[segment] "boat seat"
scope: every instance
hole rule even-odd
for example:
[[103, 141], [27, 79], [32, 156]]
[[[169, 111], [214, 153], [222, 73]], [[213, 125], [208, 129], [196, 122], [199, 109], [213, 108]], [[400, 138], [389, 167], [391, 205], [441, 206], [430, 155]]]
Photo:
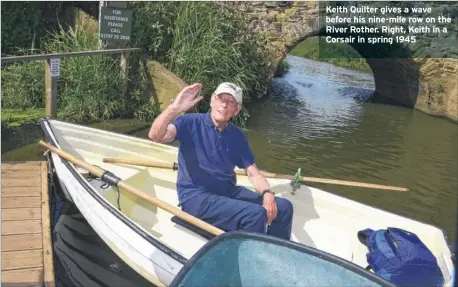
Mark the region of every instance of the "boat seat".
[[209, 240], [210, 240], [215, 237], [215, 235], [192, 224], [182, 219], [177, 216], [173, 216], [171, 219], [171, 221], [187, 229], [192, 231]]

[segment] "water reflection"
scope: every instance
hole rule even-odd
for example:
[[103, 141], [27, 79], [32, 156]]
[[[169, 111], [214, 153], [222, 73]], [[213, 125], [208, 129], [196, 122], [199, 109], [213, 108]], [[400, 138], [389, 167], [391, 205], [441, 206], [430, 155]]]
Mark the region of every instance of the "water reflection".
[[34, 142], [40, 140], [43, 136], [43, 132], [38, 124], [26, 124], [16, 128], [10, 128], [2, 127], [1, 134], [2, 139], [1, 142], [1, 150], [2, 154], [11, 151], [20, 147]]
[[83, 286], [106, 287], [117, 286], [121, 287], [136, 286], [154, 287], [155, 286], [146, 280], [119, 258], [106, 244], [90, 226], [84, 218], [75, 207], [71, 203], [67, 202], [63, 206], [63, 212], [56, 217], [56, 222], [53, 232], [53, 246], [56, 282], [56, 287], [76, 287]]
[[290, 69], [284, 78], [291, 82], [307, 82], [312, 83], [321, 90], [329, 88], [331, 90], [337, 86], [352, 86], [371, 89], [375, 88], [374, 79], [373, 75], [370, 73], [362, 72], [329, 64], [290, 55], [287, 55], [286, 59], [288, 62]]
[[[290, 71], [281, 79], [275, 79], [269, 104], [276, 108], [280, 105], [287, 109], [273, 114], [270, 123], [283, 123], [287, 116], [292, 129], [300, 130], [304, 128], [313, 132], [313, 137], [319, 137], [330, 138], [334, 136], [334, 132], [346, 127], [350, 128], [355, 126], [360, 122], [361, 107], [360, 103], [366, 101], [374, 90], [374, 81], [370, 74], [357, 72], [349, 69], [335, 67], [335, 66], [297, 57], [288, 55], [287, 60], [290, 66]], [[285, 97], [285, 95], [295, 95], [294, 100], [289, 100], [293, 97]], [[258, 113], [254, 116], [258, 119]], [[293, 138], [296, 134], [290, 134]], [[339, 77], [342, 73], [343, 77]]]

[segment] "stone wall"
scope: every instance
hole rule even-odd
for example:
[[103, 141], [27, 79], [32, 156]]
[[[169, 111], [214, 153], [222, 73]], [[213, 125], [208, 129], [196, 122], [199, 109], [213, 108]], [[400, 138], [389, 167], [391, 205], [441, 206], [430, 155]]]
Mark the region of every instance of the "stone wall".
[[253, 32], [265, 36], [268, 41], [268, 45], [271, 52], [272, 61], [276, 63], [283, 58], [289, 47], [293, 45], [300, 39], [313, 32], [318, 29], [318, 2], [312, 1], [304, 1], [292, 2], [286, 1], [274, 2], [252, 1], [230, 1], [226, 2], [217, 2], [218, 4], [230, 9], [235, 13], [242, 15], [249, 23], [249, 29]]
[[[436, 26], [448, 28], [448, 33], [437, 36], [422, 34], [418, 35], [415, 43], [399, 45], [395, 52], [391, 52], [386, 45], [351, 45], [366, 58], [374, 73], [376, 88], [374, 99], [379, 102], [384, 102], [400, 104], [407, 107], [416, 108], [432, 115], [442, 116], [458, 121], [457, 108], [458, 97], [456, 77], [457, 69], [457, 61], [458, 3], [447, 4], [433, 2], [432, 6], [435, 14], [453, 17], [453, 23]], [[309, 37], [326, 35], [322, 25], [319, 20], [319, 10], [324, 7], [317, 1], [282, 1], [272, 2], [250, 1], [217, 2], [244, 17], [249, 23], [251, 31], [266, 37], [274, 73], [278, 64], [293, 46]], [[375, 2], [347, 1], [339, 4], [361, 6], [366, 4], [372, 6]], [[419, 7], [426, 4], [420, 2], [413, 2], [409, 1], [401, 4]], [[392, 54], [382, 59], [378, 56], [383, 52]], [[387, 4], [380, 1], [379, 6]]]
[[97, 19], [91, 16], [85, 12], [81, 9], [76, 7], [73, 7], [75, 16], [75, 24], [83, 28], [87, 33], [94, 34], [98, 34], [99, 24]]
[[146, 76], [149, 83], [148, 91], [150, 92], [149, 97], [152, 103], [156, 105], [162, 110], [166, 108], [171, 104], [178, 94], [187, 84], [183, 80], [172, 73], [168, 70], [162, 65], [158, 62], [153, 60], [147, 60], [147, 69], [148, 73]]
[[458, 59], [440, 59], [431, 58], [427, 59], [415, 59], [421, 63], [420, 74], [420, 83], [422, 84], [422, 88], [419, 92], [415, 107], [416, 108], [429, 114], [437, 116], [444, 116], [458, 123]]

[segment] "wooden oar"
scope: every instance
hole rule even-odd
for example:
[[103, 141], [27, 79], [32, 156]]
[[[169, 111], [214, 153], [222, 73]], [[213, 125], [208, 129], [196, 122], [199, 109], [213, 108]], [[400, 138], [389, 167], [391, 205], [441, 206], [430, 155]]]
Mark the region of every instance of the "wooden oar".
[[[312, 177], [300, 177], [300, 180], [304, 182], [311, 182], [332, 184], [341, 185], [360, 187], [379, 189], [399, 191], [408, 191], [408, 188], [401, 187], [382, 185], [375, 184], [341, 180], [331, 179]], [[111, 158], [103, 158], [103, 162], [108, 163], [117, 163], [133, 165], [151, 167], [174, 169], [177, 169], [177, 164], [175, 163], [157, 162], [141, 160], [133, 159]], [[269, 178], [287, 179], [296, 180], [296, 176], [290, 175], [277, 174], [273, 173], [261, 172], [264, 177]], [[239, 175], [246, 175], [246, 171], [244, 170], [237, 169], [233, 171]]]
[[83, 168], [92, 174], [102, 178], [105, 173], [108, 173], [108, 179], [120, 180], [118, 182], [114, 182], [117, 186], [151, 203], [156, 206], [169, 212], [194, 225], [199, 227], [217, 236], [225, 232], [224, 231], [197, 218], [161, 200], [151, 196], [139, 189], [130, 185], [127, 183], [121, 180], [115, 175], [108, 171], [95, 166], [77, 158], [61, 149], [52, 146], [40, 140], [40, 145], [66, 159], [74, 164]]

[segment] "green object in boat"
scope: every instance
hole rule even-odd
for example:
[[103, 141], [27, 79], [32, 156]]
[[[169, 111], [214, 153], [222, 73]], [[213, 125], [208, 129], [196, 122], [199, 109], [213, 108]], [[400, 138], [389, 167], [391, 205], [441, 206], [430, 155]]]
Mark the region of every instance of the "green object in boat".
[[296, 182], [299, 182], [300, 181], [302, 177], [301, 176], [301, 168], [298, 168], [298, 172], [297, 170], [295, 177], [296, 177]]
[[291, 182], [292, 189], [291, 194], [293, 194], [294, 195], [297, 189], [299, 189], [301, 185], [300, 182], [302, 178], [301, 175], [301, 168], [298, 168], [298, 170], [295, 175], [295, 180]]

